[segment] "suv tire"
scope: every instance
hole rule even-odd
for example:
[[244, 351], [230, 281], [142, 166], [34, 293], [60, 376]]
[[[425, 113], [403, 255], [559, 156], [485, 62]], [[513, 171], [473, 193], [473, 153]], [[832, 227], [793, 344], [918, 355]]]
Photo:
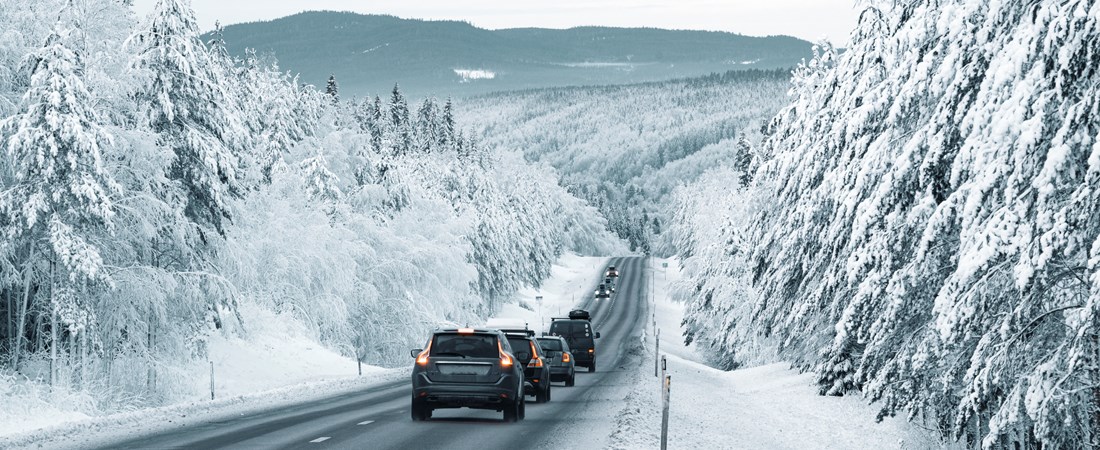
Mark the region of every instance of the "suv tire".
[[565, 382], [565, 386], [570, 387], [574, 386], [575, 384], [575, 373], [570, 373], [568, 378], [567, 378]]
[[507, 403], [503, 411], [503, 421], [513, 423], [525, 418], [525, 401], [523, 396], [515, 398], [512, 402]]
[[432, 412], [431, 408], [427, 405], [425, 401], [413, 399], [411, 403], [411, 417], [413, 421], [424, 421], [430, 419]]
[[536, 393], [536, 403], [546, 403], [550, 401], [550, 384], [552, 383], [546, 382], [544, 388], [537, 392]]
[[591, 373], [595, 372], [596, 371], [596, 367], [594, 362], [588, 366], [588, 372]]

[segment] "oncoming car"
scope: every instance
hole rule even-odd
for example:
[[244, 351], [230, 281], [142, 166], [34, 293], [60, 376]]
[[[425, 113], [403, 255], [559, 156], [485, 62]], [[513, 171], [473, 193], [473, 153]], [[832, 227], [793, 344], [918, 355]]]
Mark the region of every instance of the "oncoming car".
[[502, 411], [505, 422], [513, 422], [523, 419], [525, 414], [524, 369], [504, 334], [498, 330], [486, 329], [459, 328], [435, 331], [429, 339], [425, 349], [417, 349], [410, 352], [416, 360], [412, 372], [412, 391], [411, 414], [413, 421], [430, 420], [434, 409], [451, 408], [469, 408]]
[[606, 271], [605, 273], [605, 277], [619, 277], [619, 272], [616, 268], [615, 266], [608, 266]]

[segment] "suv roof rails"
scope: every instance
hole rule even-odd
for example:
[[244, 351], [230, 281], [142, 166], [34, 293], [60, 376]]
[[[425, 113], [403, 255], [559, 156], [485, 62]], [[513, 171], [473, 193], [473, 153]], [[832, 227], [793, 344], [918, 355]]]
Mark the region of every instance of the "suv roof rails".
[[502, 329], [500, 331], [507, 335], [523, 335], [526, 337], [535, 337], [535, 331], [528, 329]]

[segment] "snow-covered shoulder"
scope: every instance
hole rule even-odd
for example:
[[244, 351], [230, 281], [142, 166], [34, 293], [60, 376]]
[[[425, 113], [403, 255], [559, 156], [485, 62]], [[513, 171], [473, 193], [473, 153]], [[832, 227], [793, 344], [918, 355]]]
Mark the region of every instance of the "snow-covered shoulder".
[[[813, 384], [813, 375], [791, 369], [790, 364], [783, 362], [726, 372], [705, 365], [693, 346], [684, 345], [679, 326], [683, 310], [682, 305], [671, 302], [666, 294], [669, 283], [679, 278], [678, 263], [660, 259], [654, 260], [656, 325], [661, 331], [660, 352], [667, 360], [667, 375], [671, 377], [669, 435], [669, 448], [782, 449], [818, 448], [837, 449], [882, 448], [924, 449], [945, 447], [936, 434], [922, 430], [898, 417], [875, 423], [877, 409], [856, 397], [819, 396]], [[619, 415], [619, 428], [613, 436], [613, 448], [653, 448], [659, 445], [661, 421], [661, 385], [654, 373], [654, 333], [647, 333], [646, 349], [649, 360], [635, 376], [636, 391], [628, 396], [626, 405]]]

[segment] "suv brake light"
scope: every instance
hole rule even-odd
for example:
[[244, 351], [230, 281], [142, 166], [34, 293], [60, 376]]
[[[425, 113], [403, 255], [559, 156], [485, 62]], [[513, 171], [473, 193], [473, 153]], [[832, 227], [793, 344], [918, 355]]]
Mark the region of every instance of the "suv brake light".
[[514, 363], [513, 358], [507, 353], [503, 349], [501, 344], [498, 339], [498, 351], [500, 359], [500, 363], [502, 367], [511, 367]]
[[569, 352], [563, 352], [562, 355], [562, 361], [563, 363], [567, 363], [571, 361], [571, 356]]
[[428, 357], [432, 344], [433, 340], [429, 342], [428, 347], [421, 352], [417, 357], [416, 361], [417, 365], [425, 366], [429, 363]]

